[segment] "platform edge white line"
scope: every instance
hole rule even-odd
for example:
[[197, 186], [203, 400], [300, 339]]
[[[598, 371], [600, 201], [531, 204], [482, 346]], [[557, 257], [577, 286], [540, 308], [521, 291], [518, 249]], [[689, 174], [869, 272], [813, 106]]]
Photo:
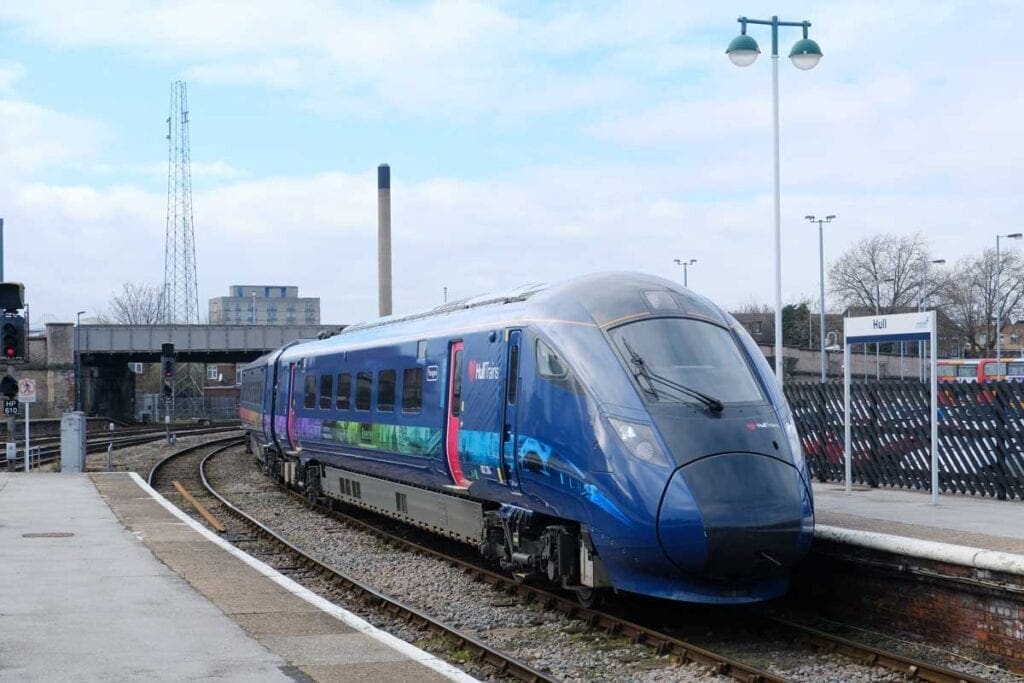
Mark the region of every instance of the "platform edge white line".
[[297, 583], [261, 561], [249, 555], [218, 536], [174, 505], [151, 487], [135, 472], [129, 472], [138, 485], [166, 509], [209, 540], [255, 569], [298, 597], [339, 619], [347, 625], [452, 680], [461, 683], [480, 683], [477, 679], [458, 668], [389, 633], [381, 630], [354, 614], [336, 605]]
[[1019, 575], [1024, 575], [1024, 555], [903, 536], [825, 525], [815, 525], [815, 537], [821, 539], [919, 558], [971, 567], [983, 570], [994, 571]]

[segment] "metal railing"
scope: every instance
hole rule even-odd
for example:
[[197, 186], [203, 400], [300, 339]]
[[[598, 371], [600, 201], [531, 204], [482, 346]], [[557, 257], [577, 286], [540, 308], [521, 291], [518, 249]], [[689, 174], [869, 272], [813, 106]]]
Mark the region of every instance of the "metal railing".
[[[940, 383], [938, 389], [939, 491], [1024, 500], [1024, 383], [1008, 381], [977, 383]], [[930, 405], [927, 385], [916, 380], [855, 382], [851, 386], [851, 444], [853, 481], [861, 484], [930, 490]], [[843, 383], [791, 382], [785, 387], [811, 472], [819, 481], [844, 481]]]

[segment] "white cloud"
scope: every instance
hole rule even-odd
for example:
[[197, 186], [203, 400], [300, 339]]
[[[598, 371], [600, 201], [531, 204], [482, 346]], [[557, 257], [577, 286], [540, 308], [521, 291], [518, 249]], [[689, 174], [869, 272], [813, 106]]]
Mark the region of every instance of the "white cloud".
[[64, 114], [49, 108], [20, 100], [0, 98], [0, 120], [2, 127], [0, 134], [0, 181], [6, 178], [24, 177], [44, 168], [56, 166], [79, 164], [95, 155], [107, 133], [101, 125], [94, 121]]
[[0, 93], [10, 91], [16, 82], [22, 79], [26, 72], [24, 65], [14, 62], [0, 60]]
[[[769, 300], [772, 269], [771, 192], [709, 202], [679, 195], [680, 175], [670, 168], [624, 166], [532, 168], [485, 182], [443, 177], [411, 184], [394, 177], [393, 232], [395, 311], [417, 311], [440, 303], [442, 286], [453, 298], [602, 270], [638, 270], [680, 279], [673, 257], [699, 258], [690, 273], [690, 286], [724, 304], [731, 306], [750, 299]], [[325, 321], [347, 322], [376, 316], [376, 192], [373, 172], [234, 181], [194, 195], [201, 306], [235, 282], [299, 285], [304, 294], [322, 297]], [[103, 304], [123, 280], [162, 281], [164, 196], [128, 187], [99, 188], [29, 184], [0, 191], [0, 202], [8, 207], [10, 276], [27, 282], [34, 310], [68, 318], [74, 311]], [[951, 259], [986, 246], [964, 237], [982, 227], [976, 207], [939, 192], [914, 196], [880, 196], [865, 204], [858, 189], [825, 194], [790, 190], [783, 203], [784, 288], [787, 299], [817, 292], [817, 231], [802, 218], [808, 212], [839, 214], [825, 237], [830, 260], [858, 238], [879, 231], [906, 232], [924, 228], [938, 255]], [[1024, 207], [1021, 200], [986, 208], [984, 221], [1008, 225]], [[47, 260], [31, 258], [42, 242], [48, 245]]]

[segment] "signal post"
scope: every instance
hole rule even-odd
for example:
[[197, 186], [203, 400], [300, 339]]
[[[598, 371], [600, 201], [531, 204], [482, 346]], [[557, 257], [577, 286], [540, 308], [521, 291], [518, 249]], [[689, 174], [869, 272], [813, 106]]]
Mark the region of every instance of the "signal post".
[[12, 366], [25, 363], [28, 359], [27, 342], [27, 322], [25, 314], [24, 284], [12, 282], [2, 282], [0, 286], [0, 340], [0, 360], [5, 364], [4, 375], [0, 382], [0, 393], [4, 398], [4, 416], [6, 421], [8, 440], [6, 450], [10, 469], [14, 461], [17, 447], [14, 440], [18, 410], [18, 383], [11, 373]]
[[163, 398], [165, 405], [165, 419], [167, 444], [171, 444], [171, 426], [174, 410], [174, 389], [176, 369], [176, 363], [174, 355], [174, 343], [163, 343], [161, 350], [161, 369]]

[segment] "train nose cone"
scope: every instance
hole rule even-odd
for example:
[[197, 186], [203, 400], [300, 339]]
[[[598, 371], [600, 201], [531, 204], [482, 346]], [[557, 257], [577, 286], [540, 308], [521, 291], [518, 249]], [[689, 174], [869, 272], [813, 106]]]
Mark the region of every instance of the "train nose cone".
[[677, 470], [668, 485], [659, 510], [658, 521], [659, 539], [664, 552], [682, 571], [718, 578], [732, 578], [770, 575], [786, 570], [799, 560], [802, 553], [801, 536], [805, 513], [805, 496], [798, 472], [790, 465], [771, 457], [750, 453], [727, 453], [699, 459]]

